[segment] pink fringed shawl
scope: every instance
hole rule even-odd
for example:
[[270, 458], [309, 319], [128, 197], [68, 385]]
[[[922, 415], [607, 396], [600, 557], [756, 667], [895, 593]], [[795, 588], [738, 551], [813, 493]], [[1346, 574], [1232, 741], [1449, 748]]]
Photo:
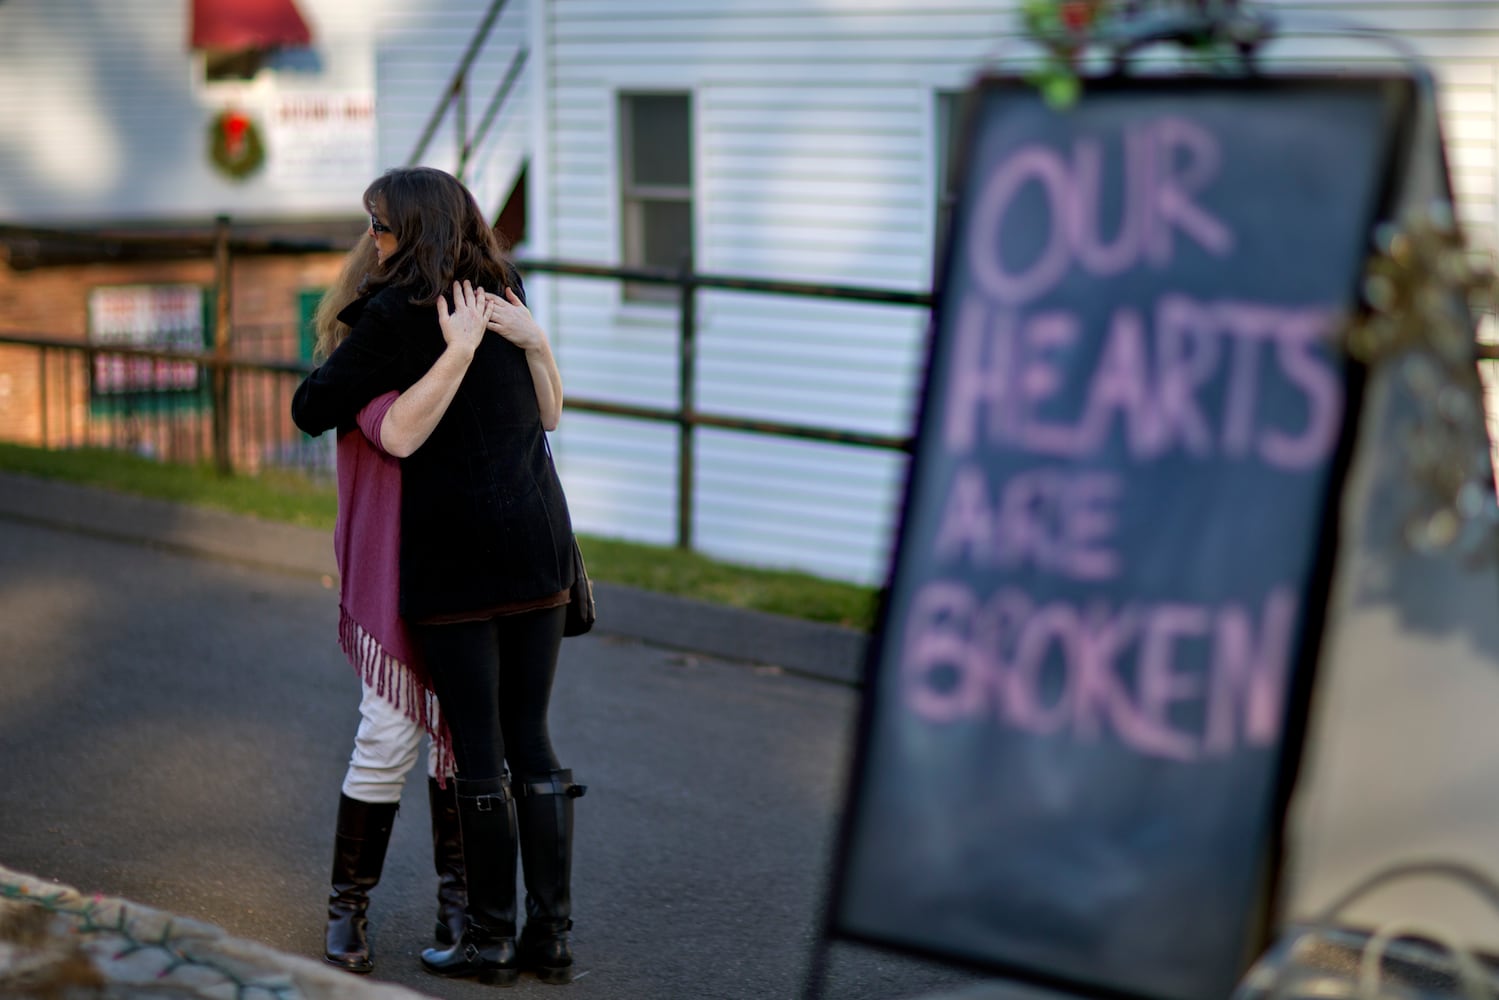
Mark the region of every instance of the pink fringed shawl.
[[443, 782], [453, 766], [450, 734], [440, 716], [436, 694], [399, 611], [399, 573], [401, 476], [399, 460], [379, 448], [382, 421], [399, 394], [391, 391], [371, 401], [358, 415], [358, 428], [340, 433], [337, 442], [338, 511], [334, 535], [335, 552], [340, 575], [339, 644], [364, 683], [428, 732], [435, 747], [439, 780]]

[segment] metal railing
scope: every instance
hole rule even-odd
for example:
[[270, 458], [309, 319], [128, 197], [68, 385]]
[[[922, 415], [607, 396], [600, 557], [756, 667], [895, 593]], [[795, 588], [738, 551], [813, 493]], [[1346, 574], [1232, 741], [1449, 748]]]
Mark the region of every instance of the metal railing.
[[[234, 355], [232, 331], [215, 333], [215, 351], [190, 352], [108, 347], [53, 338], [0, 334], [0, 359], [9, 348], [39, 351], [36, 364], [42, 425], [33, 437], [45, 448], [87, 445], [139, 451], [168, 461], [211, 462], [222, 472], [257, 472], [270, 467], [294, 468], [314, 475], [327, 475], [330, 457], [290, 424], [289, 409], [292, 392], [309, 369], [307, 362], [254, 360]], [[517, 260], [521, 272], [678, 287], [676, 342], [678, 389], [675, 405], [650, 406], [568, 394], [566, 409], [626, 420], [671, 424], [677, 428], [676, 495], [676, 545], [692, 548], [696, 486], [695, 430], [709, 428], [861, 448], [908, 452], [911, 438], [807, 423], [738, 417], [701, 409], [697, 400], [698, 291], [712, 289], [928, 309], [932, 299], [929, 293], [709, 274], [548, 260]], [[134, 366], [140, 386], [100, 392], [100, 371], [119, 365]], [[190, 390], [158, 387], [162, 372], [173, 366], [190, 365], [198, 375]], [[16, 373], [27, 366], [0, 361], [0, 369]]]
[[455, 176], [464, 180], [470, 159], [488, 135], [528, 59], [530, 49], [522, 44], [513, 54], [505, 74], [490, 96], [471, 134], [469, 118], [469, 73], [505, 7], [507, 0], [492, 0], [456, 69], [429, 118], [408, 161], [408, 167], [421, 164], [433, 139], [450, 109], [454, 110], [457, 142]]
[[272, 469], [294, 471], [315, 480], [330, 479], [334, 469], [330, 445], [303, 435], [290, 420], [291, 397], [308, 370], [306, 363], [240, 359], [212, 351], [180, 351], [91, 344], [48, 337], [0, 333], [0, 369], [9, 377], [11, 408], [4, 439], [54, 450], [93, 448], [129, 452], [170, 464], [210, 465], [218, 471], [256, 475]]
[[[331, 474], [332, 451], [300, 433], [289, 419], [292, 392], [310, 367], [305, 361], [250, 359], [235, 349], [233, 332], [215, 330], [215, 351], [191, 352], [115, 347], [47, 337], [0, 334], [0, 371], [9, 375], [12, 402], [21, 394], [29, 372], [34, 373], [38, 423], [23, 435], [0, 430], [10, 440], [30, 440], [50, 449], [90, 445], [132, 450], [172, 462], [211, 462], [222, 471], [256, 473], [269, 468], [294, 469], [315, 477]], [[673, 425], [676, 429], [676, 545], [691, 549], [696, 495], [696, 429], [710, 428], [857, 448], [910, 453], [912, 438], [799, 422], [732, 416], [701, 407], [698, 394], [699, 291], [714, 290], [886, 305], [897, 308], [930, 310], [932, 293], [698, 273], [686, 267], [676, 271], [550, 260], [516, 260], [522, 273], [677, 287], [676, 338], [677, 395], [673, 402], [650, 405], [568, 394], [566, 409], [618, 419]], [[1485, 363], [1499, 362], [1499, 344], [1478, 343], [1475, 357]]]
[[693, 544], [695, 460], [694, 429], [704, 427], [866, 448], [910, 451], [911, 438], [789, 422], [735, 417], [699, 410], [696, 397], [697, 323], [697, 293], [701, 288], [899, 306], [927, 309], [931, 304], [930, 293], [697, 273], [685, 264], [680, 270], [627, 268], [572, 262], [518, 259], [515, 263], [521, 271], [634, 283], [674, 285], [679, 289], [677, 334], [678, 396], [675, 407], [649, 407], [567, 395], [566, 409], [630, 419], [676, 424], [677, 429], [676, 512], [676, 546], [691, 549]]

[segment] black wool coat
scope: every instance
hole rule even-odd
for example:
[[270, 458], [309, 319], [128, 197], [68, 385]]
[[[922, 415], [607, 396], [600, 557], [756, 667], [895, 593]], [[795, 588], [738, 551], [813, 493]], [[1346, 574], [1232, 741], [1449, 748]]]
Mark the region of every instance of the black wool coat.
[[[573, 582], [572, 531], [567, 503], [542, 429], [532, 378], [522, 350], [498, 335], [486, 333], [452, 402], [427, 441], [402, 463], [400, 612], [409, 619], [486, 610], [503, 604], [541, 599], [568, 589]], [[430, 369], [446, 347], [434, 305], [412, 306], [409, 289], [387, 287], [351, 305], [340, 317], [353, 330], [328, 358], [300, 384], [292, 401], [292, 418], [299, 428], [314, 436], [333, 428], [348, 429], [366, 403], [390, 390], [405, 391]], [[518, 277], [511, 273], [511, 285], [523, 296]]]

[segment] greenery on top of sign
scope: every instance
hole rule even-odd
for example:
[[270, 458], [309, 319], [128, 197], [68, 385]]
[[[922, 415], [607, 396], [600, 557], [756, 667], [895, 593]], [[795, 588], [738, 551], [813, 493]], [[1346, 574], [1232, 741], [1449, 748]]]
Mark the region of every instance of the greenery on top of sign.
[[1174, 42], [1183, 48], [1192, 62], [1207, 70], [1238, 66], [1264, 35], [1265, 25], [1240, 13], [1237, 4], [1211, 0], [1172, 0], [1168, 2], [1137, 0], [1025, 0], [1020, 10], [1023, 36], [1044, 50], [1041, 65], [1025, 77], [1042, 92], [1047, 104], [1060, 109], [1072, 106], [1081, 95], [1083, 62], [1090, 49], [1110, 51], [1116, 61], [1137, 47], [1154, 42]]

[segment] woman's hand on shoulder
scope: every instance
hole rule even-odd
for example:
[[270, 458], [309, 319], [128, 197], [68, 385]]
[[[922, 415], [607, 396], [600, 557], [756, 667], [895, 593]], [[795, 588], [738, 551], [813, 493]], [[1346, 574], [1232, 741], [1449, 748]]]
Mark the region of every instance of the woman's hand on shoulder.
[[532, 351], [549, 346], [545, 333], [513, 289], [507, 286], [503, 294], [485, 293], [485, 299], [490, 305], [487, 328], [501, 336], [523, 350]]
[[482, 288], [475, 289], [470, 282], [466, 280], [462, 282], [454, 282], [451, 312], [445, 297], [439, 297], [436, 304], [439, 323], [448, 348], [465, 351], [470, 357], [480, 344], [487, 326], [490, 322], [490, 303], [494, 300], [494, 296], [486, 294]]

